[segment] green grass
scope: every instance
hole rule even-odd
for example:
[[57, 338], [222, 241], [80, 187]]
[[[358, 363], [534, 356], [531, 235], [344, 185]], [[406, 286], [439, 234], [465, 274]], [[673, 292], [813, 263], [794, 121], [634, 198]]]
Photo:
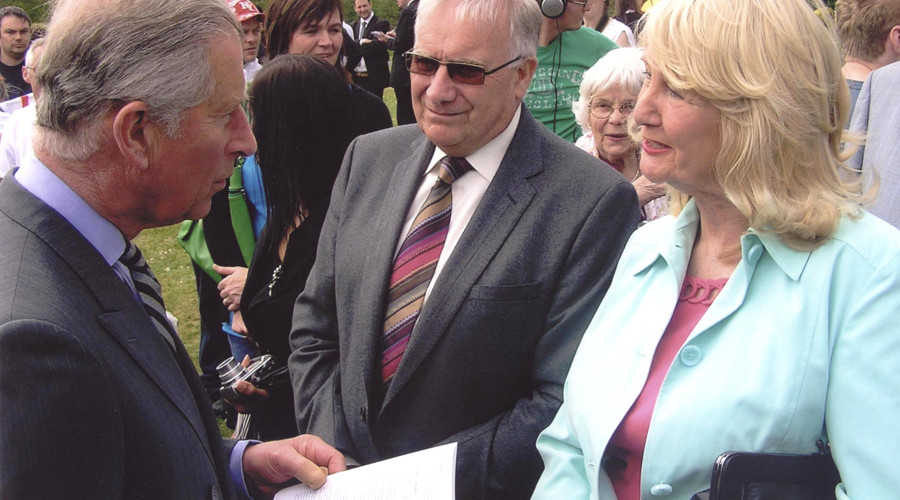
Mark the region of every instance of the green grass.
[[394, 126], [398, 125], [397, 124], [396, 113], [396, 97], [393, 88], [389, 87], [384, 90], [383, 99], [389, 110], [391, 115]]
[[175, 239], [179, 225], [144, 230], [134, 241], [140, 249], [160, 282], [166, 307], [178, 320], [178, 332], [196, 366], [199, 344], [199, 315], [195, 280], [190, 259]]

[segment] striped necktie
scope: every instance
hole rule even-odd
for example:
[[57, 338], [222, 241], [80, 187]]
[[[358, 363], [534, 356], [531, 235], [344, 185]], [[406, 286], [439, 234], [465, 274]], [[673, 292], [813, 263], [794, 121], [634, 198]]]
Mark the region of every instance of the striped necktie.
[[390, 282], [386, 318], [380, 342], [382, 357], [382, 390], [385, 392], [399, 365], [424, 301], [425, 293], [432, 278], [448, 232], [451, 215], [452, 202], [451, 183], [473, 168], [464, 158], [444, 157], [441, 161], [438, 177], [428, 197], [416, 216], [410, 229], [395, 258]]
[[141, 300], [155, 327], [174, 351], [175, 347], [174, 337], [177, 335], [167, 317], [165, 308], [161, 293], [161, 287], [138, 248], [132, 243], [126, 240], [126, 250], [120, 258], [120, 262], [127, 267], [131, 275], [134, 286]]

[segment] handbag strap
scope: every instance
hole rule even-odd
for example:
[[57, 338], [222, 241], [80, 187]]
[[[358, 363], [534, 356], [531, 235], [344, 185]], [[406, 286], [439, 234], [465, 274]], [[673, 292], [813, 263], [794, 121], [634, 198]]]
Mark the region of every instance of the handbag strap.
[[232, 225], [243, 259], [248, 267], [251, 261], [256, 242], [248, 206], [248, 202], [242, 179], [242, 170], [245, 158], [240, 156], [235, 163], [234, 172], [229, 180], [228, 199]]

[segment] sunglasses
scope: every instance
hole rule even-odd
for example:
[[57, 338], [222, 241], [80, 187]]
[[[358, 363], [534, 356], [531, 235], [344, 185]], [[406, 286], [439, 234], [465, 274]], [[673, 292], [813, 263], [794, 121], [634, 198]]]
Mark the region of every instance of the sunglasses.
[[410, 73], [427, 76], [431, 76], [435, 74], [441, 65], [446, 66], [449, 75], [452, 80], [458, 83], [472, 85], [484, 85], [485, 77], [498, 71], [521, 59], [521, 55], [491, 70], [487, 70], [482, 66], [477, 64], [456, 62], [445, 62], [409, 51], [402, 55], [405, 60], [406, 66]]

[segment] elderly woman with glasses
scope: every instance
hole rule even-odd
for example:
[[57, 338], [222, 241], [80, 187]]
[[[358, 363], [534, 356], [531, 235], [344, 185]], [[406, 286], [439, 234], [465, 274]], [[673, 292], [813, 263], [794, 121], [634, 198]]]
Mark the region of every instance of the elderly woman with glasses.
[[[828, 493], [803, 496], [783, 479], [757, 477], [742, 498], [896, 499], [900, 488], [900, 327], [900, 231], [862, 209], [865, 198], [857, 173], [844, 165], [843, 129], [849, 110], [849, 91], [841, 72], [842, 60], [831, 17], [817, 15], [821, 0], [665, 0], [648, 12], [640, 40], [648, 73], [632, 114], [641, 136], [640, 170], [651, 180], [670, 185], [670, 215], [642, 226], [630, 237], [609, 289], [585, 333], [565, 379], [562, 408], [536, 441], [545, 465], [534, 499], [687, 499], [711, 487], [714, 463], [724, 452], [812, 455], [829, 449], [841, 478], [818, 482]], [[616, 116], [628, 96], [608, 96]]]
[[572, 104], [576, 121], [585, 133], [575, 144], [611, 166], [634, 184], [642, 211], [642, 217], [646, 222], [667, 214], [666, 189], [664, 184], [650, 181], [642, 175], [639, 166], [640, 149], [628, 128], [628, 121], [633, 111], [637, 97], [645, 78], [645, 70], [640, 48], [620, 48], [610, 52], [585, 72], [580, 88], [580, 99]]

